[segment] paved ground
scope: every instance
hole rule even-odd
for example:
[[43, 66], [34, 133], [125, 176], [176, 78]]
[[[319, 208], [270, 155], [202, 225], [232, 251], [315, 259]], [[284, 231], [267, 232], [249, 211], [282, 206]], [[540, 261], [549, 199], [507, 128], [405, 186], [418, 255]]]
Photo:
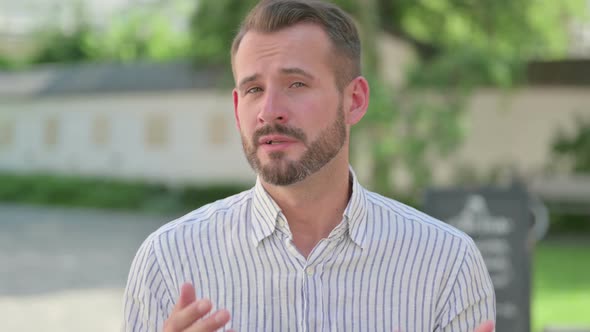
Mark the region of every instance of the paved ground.
[[171, 220], [173, 216], [150, 216], [89, 210], [0, 205], [0, 313], [1, 331], [29, 332], [119, 331], [121, 317], [121, 298], [129, 267], [136, 250], [148, 234], [167, 221]]

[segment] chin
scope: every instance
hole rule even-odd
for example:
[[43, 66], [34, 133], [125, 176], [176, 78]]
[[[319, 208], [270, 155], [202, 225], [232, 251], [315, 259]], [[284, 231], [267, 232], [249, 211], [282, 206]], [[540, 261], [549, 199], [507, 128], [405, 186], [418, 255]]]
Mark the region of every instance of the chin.
[[285, 171], [292, 162], [293, 161], [283, 158], [279, 159], [270, 159], [265, 161], [261, 163], [262, 168], [271, 169], [278, 171]]

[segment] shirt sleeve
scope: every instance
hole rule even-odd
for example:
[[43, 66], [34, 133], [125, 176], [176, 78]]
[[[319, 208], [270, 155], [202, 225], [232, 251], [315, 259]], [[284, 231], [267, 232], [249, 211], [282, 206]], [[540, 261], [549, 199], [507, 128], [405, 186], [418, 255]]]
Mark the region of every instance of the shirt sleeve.
[[465, 254], [443, 311], [441, 318], [439, 331], [450, 332], [472, 332], [482, 323], [488, 320], [495, 321], [496, 311], [496, 305], [494, 289], [487, 269], [480, 252], [472, 240], [470, 238], [465, 253]]
[[150, 236], [142, 245], [139, 249], [132, 263], [126, 287], [124, 293], [124, 317], [122, 330], [125, 332], [151, 332], [162, 331], [164, 321], [168, 315], [167, 308], [171, 305], [170, 296], [166, 287], [158, 261], [153, 248], [153, 242]]

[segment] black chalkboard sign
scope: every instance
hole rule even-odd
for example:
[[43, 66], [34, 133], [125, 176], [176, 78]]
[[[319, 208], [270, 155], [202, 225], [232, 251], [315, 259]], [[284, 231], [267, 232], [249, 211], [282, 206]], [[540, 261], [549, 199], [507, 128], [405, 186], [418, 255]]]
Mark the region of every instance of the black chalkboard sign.
[[453, 189], [433, 189], [426, 193], [424, 207], [425, 212], [460, 229], [472, 237], [481, 252], [491, 276], [496, 293], [497, 311], [496, 332], [530, 332], [530, 272], [531, 250], [530, 231], [532, 220], [529, 204], [530, 200], [526, 191], [517, 185], [506, 189], [489, 187], [472, 189], [457, 188]]

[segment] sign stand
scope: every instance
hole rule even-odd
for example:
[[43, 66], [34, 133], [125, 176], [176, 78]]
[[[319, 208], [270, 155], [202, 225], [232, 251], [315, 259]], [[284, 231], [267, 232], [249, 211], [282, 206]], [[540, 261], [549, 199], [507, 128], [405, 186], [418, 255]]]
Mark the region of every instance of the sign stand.
[[[497, 312], [496, 331], [530, 332], [531, 259], [534, 241], [542, 237], [547, 224], [546, 215], [542, 213], [544, 208], [540, 202], [533, 199], [522, 186], [514, 185], [508, 188], [483, 187], [471, 189], [461, 188], [428, 190], [425, 197], [424, 211], [430, 215], [454, 226], [471, 236], [481, 252], [491, 277], [496, 293]], [[535, 228], [541, 231], [532, 231], [533, 224], [537, 224]], [[544, 216], [545, 220], [534, 220]]]

